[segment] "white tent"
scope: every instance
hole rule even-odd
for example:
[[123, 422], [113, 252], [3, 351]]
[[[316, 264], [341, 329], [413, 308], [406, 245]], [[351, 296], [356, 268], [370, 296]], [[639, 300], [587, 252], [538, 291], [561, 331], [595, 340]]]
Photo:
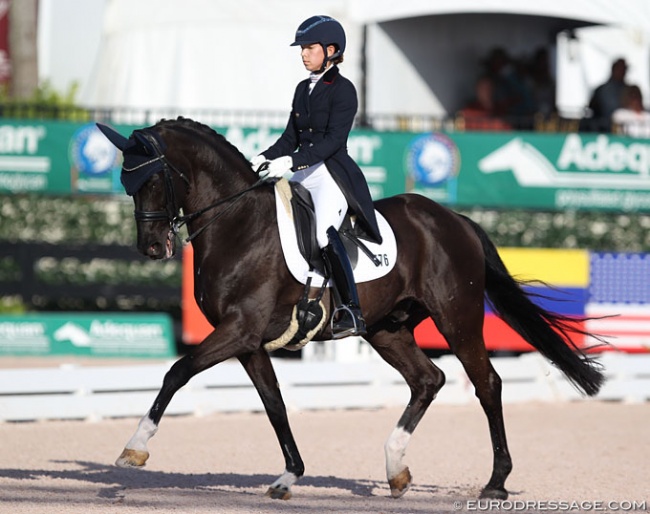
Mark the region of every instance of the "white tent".
[[550, 48], [557, 61], [558, 103], [566, 112], [582, 108], [594, 86], [606, 79], [612, 60], [623, 55], [630, 64], [629, 81], [640, 85], [649, 100], [650, 0], [547, 0], [538, 3], [525, 0], [325, 0], [278, 0], [274, 2], [210, 0], [108, 0], [100, 49], [92, 76], [82, 93], [82, 101], [88, 105], [111, 107], [288, 111], [295, 83], [306, 76], [296, 49], [288, 46], [297, 25], [311, 14], [330, 14], [345, 25], [349, 40], [343, 71], [358, 87], [369, 115], [403, 113], [441, 115], [452, 113], [471, 95], [478, 67], [490, 48], [501, 46], [514, 56], [527, 55], [540, 45]]
[[363, 23], [391, 21], [391, 20], [435, 15], [466, 13], [505, 13], [560, 18], [571, 20], [582, 20], [597, 24], [606, 24], [644, 27], [650, 31], [650, 7], [645, 0], [546, 0], [542, 2], [533, 2], [526, 0], [406, 0], [399, 2], [391, 0], [349, 0], [349, 13], [351, 21]]
[[[306, 76], [297, 49], [289, 46], [298, 24], [314, 12], [311, 3], [298, 0], [282, 0], [278, 2], [265, 2], [257, 0], [182, 0], [109, 0], [106, 11], [102, 39], [94, 70], [89, 83], [82, 93], [82, 101], [88, 105], [108, 107], [234, 109], [277, 111], [289, 111], [294, 84]], [[318, 1], [319, 8], [336, 17], [345, 18], [344, 1]], [[359, 52], [352, 50], [349, 68], [356, 69], [355, 57]], [[349, 27], [349, 38], [359, 40], [353, 27]]]

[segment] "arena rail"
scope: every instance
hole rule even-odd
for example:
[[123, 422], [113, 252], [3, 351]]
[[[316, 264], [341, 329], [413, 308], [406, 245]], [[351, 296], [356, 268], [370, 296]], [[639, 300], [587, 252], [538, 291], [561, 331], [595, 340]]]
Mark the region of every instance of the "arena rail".
[[[103, 418], [136, 417], [143, 415], [152, 403], [170, 362], [116, 366], [86, 366], [64, 365], [54, 368], [5, 369], [0, 372], [0, 421], [25, 421], [75, 419], [95, 421]], [[406, 405], [410, 392], [400, 376], [384, 362], [377, 360], [357, 362], [308, 362], [296, 360], [275, 359], [276, 371], [287, 407], [292, 410], [376, 408]], [[228, 361], [197, 376], [174, 397], [167, 412], [174, 415], [206, 415], [217, 412], [262, 411], [262, 405], [253, 386], [237, 361]], [[539, 401], [548, 402], [582, 400], [581, 396], [561, 375], [558, 370], [537, 354], [525, 354], [518, 357], [500, 357], [492, 360], [503, 381], [503, 403]], [[607, 371], [608, 381], [596, 400], [635, 402], [650, 402], [650, 354], [629, 355], [611, 352], [602, 355], [601, 360]], [[448, 404], [464, 404], [476, 401], [472, 388], [459, 362], [451, 355], [434, 360], [446, 374], [447, 382], [436, 401]]]

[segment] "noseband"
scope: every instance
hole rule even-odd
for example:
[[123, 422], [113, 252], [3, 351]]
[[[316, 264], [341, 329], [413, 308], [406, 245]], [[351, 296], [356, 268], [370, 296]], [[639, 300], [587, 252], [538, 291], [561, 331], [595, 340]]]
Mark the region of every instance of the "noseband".
[[[167, 202], [165, 210], [151, 211], [135, 210], [134, 215], [136, 222], [168, 221], [172, 234], [176, 236], [184, 225], [210, 210], [226, 203], [231, 203], [228, 207], [209, 219], [207, 223], [186, 238], [184, 242], [190, 242], [221, 216], [239, 199], [246, 193], [265, 183], [266, 179], [260, 179], [252, 185], [239, 192], [218, 201], [190, 214], [179, 216], [180, 204], [177, 199], [173, 183], [171, 171], [177, 173], [189, 187], [190, 182], [188, 178], [166, 158], [156, 138], [145, 131], [144, 135], [152, 145], [156, 153], [156, 157], [138, 166], [139, 168], [157, 161], [161, 161]], [[134, 171], [135, 168], [125, 171]]]

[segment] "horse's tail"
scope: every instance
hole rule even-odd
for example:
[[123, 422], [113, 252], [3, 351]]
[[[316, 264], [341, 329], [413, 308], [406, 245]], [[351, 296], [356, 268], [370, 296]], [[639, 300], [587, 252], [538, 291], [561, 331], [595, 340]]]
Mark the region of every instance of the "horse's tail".
[[524, 282], [519, 281], [511, 276], [500, 257], [496, 248], [483, 229], [469, 218], [465, 218], [473, 228], [480, 240], [485, 254], [486, 284], [487, 299], [495, 312], [525, 340], [559, 368], [572, 383], [589, 396], [596, 395], [605, 380], [601, 365], [588, 356], [571, 340], [570, 335], [575, 334], [597, 337], [575, 326], [575, 319], [548, 311], [537, 305], [531, 299], [531, 295], [525, 292], [521, 287]]

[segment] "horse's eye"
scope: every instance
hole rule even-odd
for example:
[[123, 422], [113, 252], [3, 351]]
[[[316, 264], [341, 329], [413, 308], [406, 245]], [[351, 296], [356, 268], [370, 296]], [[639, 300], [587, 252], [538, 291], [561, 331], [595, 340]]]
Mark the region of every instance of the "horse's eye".
[[156, 174], [152, 176], [149, 180], [149, 184], [150, 186], [153, 190], [157, 190], [161, 188], [162, 186], [162, 181], [160, 176]]

